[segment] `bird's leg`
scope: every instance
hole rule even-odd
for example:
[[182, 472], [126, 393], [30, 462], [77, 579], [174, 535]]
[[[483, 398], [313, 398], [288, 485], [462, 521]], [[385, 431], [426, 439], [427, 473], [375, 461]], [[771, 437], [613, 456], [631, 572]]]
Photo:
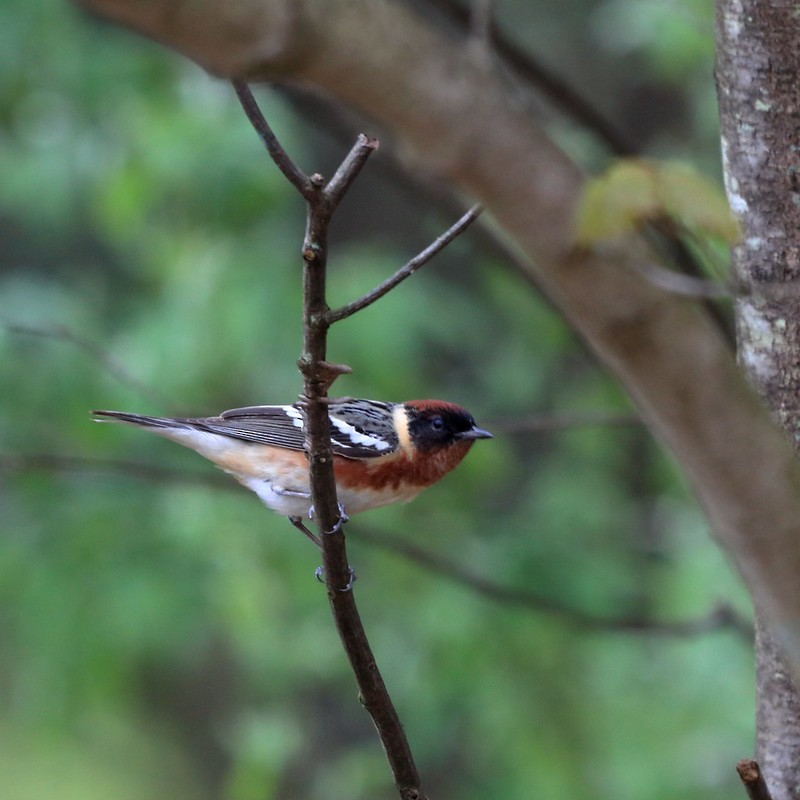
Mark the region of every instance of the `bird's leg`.
[[301, 516], [289, 516], [288, 518], [291, 524], [301, 532], [314, 543], [317, 547], [322, 548], [322, 542], [303, 522]]

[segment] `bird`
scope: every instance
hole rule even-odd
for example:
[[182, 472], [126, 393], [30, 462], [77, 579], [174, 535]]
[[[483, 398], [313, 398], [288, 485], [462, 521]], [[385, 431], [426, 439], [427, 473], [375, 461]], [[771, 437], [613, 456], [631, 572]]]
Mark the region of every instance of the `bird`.
[[[460, 463], [476, 440], [493, 438], [491, 433], [476, 426], [473, 416], [458, 404], [440, 400], [416, 400], [399, 403], [360, 399], [346, 398], [329, 400], [330, 439], [341, 518], [383, 506], [413, 500], [421, 491], [435, 483]], [[303, 403], [283, 405], [260, 405], [231, 409], [209, 418], [158, 417], [118, 411], [100, 410], [92, 412], [98, 422], [110, 420], [135, 425], [195, 450], [256, 494], [266, 507], [289, 518], [297, 527], [301, 518], [314, 516], [305, 446], [305, 417]]]

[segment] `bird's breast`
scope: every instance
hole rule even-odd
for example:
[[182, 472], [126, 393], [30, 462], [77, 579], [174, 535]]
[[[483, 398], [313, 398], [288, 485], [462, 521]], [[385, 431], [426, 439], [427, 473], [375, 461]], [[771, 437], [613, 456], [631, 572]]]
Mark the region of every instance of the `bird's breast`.
[[456, 443], [435, 453], [428, 453], [422, 456], [401, 450], [381, 458], [359, 460], [353, 459], [335, 459], [335, 471], [338, 484], [355, 488], [360, 487], [376, 490], [388, 490], [401, 491], [406, 488], [416, 494], [427, 486], [437, 481], [459, 464], [473, 443], [466, 441]]

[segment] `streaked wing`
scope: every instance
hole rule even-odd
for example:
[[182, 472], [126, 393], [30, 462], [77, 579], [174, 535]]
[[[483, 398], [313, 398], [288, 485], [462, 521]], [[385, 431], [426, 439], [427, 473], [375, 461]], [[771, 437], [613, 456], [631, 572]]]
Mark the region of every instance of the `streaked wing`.
[[392, 453], [399, 445], [399, 439], [394, 428], [393, 412], [396, 404], [367, 400], [347, 400], [331, 403], [329, 407], [329, 417], [331, 421], [331, 439], [334, 453], [350, 458], [373, 458]]
[[282, 406], [256, 406], [229, 410], [224, 412], [218, 417], [190, 420], [195, 426], [208, 431], [253, 443], [270, 445], [295, 450], [304, 450], [304, 433], [302, 413], [294, 405]]
[[[334, 454], [350, 458], [373, 458], [392, 453], [398, 446], [398, 439], [393, 429], [391, 412], [394, 405], [375, 401], [349, 400], [330, 405], [329, 415], [331, 420], [331, 442]], [[295, 450], [303, 450], [305, 442], [303, 412], [295, 405], [257, 406], [234, 409], [223, 412], [219, 417], [191, 420], [192, 424], [201, 429], [249, 442], [265, 444]]]

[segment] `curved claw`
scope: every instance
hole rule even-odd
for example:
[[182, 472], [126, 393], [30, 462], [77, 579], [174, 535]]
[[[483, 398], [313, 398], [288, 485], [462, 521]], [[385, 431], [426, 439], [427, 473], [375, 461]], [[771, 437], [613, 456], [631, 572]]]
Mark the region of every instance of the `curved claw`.
[[[348, 567], [349, 580], [347, 584], [342, 588], [337, 591], [344, 593], [352, 591], [353, 586], [357, 579], [357, 575], [355, 571], [352, 567]], [[324, 568], [320, 566], [314, 570], [315, 578], [321, 583], [326, 583]]]
[[338, 591], [344, 593], [352, 591], [353, 586], [357, 579], [357, 575], [355, 571], [352, 567], [348, 567], [348, 572], [349, 578], [348, 583]]
[[[341, 532], [343, 525], [349, 521], [349, 517], [346, 512], [343, 504], [339, 501], [337, 505], [339, 516], [336, 522], [331, 530], [322, 532], [325, 535], [332, 535]], [[308, 509], [308, 515], [309, 519], [313, 519], [315, 513], [313, 504]]]

